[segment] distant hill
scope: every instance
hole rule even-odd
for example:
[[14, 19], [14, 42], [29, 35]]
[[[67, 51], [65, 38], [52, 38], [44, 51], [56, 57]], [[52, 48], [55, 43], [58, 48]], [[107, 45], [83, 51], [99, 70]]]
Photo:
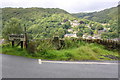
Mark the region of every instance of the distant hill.
[[4, 21], [8, 20], [13, 17], [15, 18], [24, 19], [29, 19], [27, 20], [32, 19], [34, 19], [32, 20], [37, 19], [43, 17], [48, 17], [52, 15], [53, 14], [69, 14], [69, 13], [61, 9], [57, 8], [38, 8], [32, 7], [34, 8], [2, 8], [2, 11], [3, 15], [2, 13], [3, 19], [2, 20]]
[[[56, 35], [60, 35], [62, 37], [66, 33], [66, 29], [70, 27], [69, 24], [68, 20], [73, 20], [74, 18], [71, 14], [64, 10], [57, 8], [38, 8], [35, 7], [31, 8], [2, 8], [2, 20], [3, 26], [1, 27], [5, 30], [6, 25], [8, 27], [12, 27], [18, 25], [17, 23], [21, 23], [20, 24], [20, 26], [25, 27], [26, 25], [27, 29], [27, 32], [32, 35], [32, 37], [42, 38], [44, 37], [48, 38], [53, 36]], [[60, 24], [65, 21], [66, 23], [64, 24]]]
[[[104, 38], [115, 38], [118, 36], [115, 36], [118, 29], [117, 28], [117, 21], [112, 21], [111, 23], [107, 24], [102, 24], [98, 22], [100, 22], [105, 23], [112, 19], [115, 20], [117, 17], [117, 8], [113, 8], [104, 10], [99, 12], [89, 13], [83, 13], [75, 14], [71, 14], [64, 10], [57, 8], [37, 8], [33, 7], [35, 8], [2, 8], [2, 13], [0, 13], [1, 14], [2, 14], [2, 29], [3, 35], [1, 36], [8, 38], [7, 34], [23, 34], [24, 32], [24, 28], [26, 27], [30, 39], [37, 39], [50, 38], [54, 36], [58, 36], [61, 38], [63, 38], [65, 34], [75, 34], [79, 37], [82, 37], [83, 35], [94, 36], [98, 35]], [[105, 37], [100, 35], [106, 32]], [[109, 31], [109, 36], [108, 34]], [[76, 16], [78, 17], [75, 17]]]
[[[98, 12], [86, 13], [77, 13], [73, 14], [74, 16], [79, 18], [83, 18], [94, 21], [102, 23], [108, 23], [110, 19], [111, 20], [117, 20], [118, 16], [118, 7], [114, 7], [112, 8], [103, 10]], [[120, 6], [119, 5], [119, 7], [120, 7]]]

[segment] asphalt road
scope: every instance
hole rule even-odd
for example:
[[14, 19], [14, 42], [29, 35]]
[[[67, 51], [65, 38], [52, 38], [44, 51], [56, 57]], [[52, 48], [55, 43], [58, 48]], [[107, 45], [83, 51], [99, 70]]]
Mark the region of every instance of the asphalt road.
[[[0, 55], [0, 80], [2, 77], [2, 55]], [[1, 45], [4, 40], [5, 39], [0, 39], [0, 45]], [[0, 46], [0, 52], [1, 54], [2, 49]]]
[[46, 63], [38, 64], [38, 60], [36, 59], [31, 59], [22, 57], [7, 55], [2, 55], [2, 77], [5, 78], [118, 78], [118, 64], [108, 64], [110, 65], [104, 64], [60, 64], [50, 63]]

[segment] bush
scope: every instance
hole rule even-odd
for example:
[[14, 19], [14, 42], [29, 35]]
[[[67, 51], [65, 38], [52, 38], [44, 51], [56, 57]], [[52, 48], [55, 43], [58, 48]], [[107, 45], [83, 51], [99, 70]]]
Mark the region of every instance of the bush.
[[31, 54], [34, 54], [36, 51], [36, 43], [32, 41], [30, 41], [27, 48], [27, 52]]
[[49, 59], [55, 59], [57, 56], [58, 55], [52, 52], [48, 51], [47, 51], [45, 55], [44, 54], [44, 58]]
[[40, 52], [46, 52], [48, 50], [53, 50], [54, 48], [52, 42], [49, 40], [44, 40], [40, 41], [38, 46], [37, 47], [37, 51]]
[[6, 44], [2, 44], [2, 49], [4, 47], [8, 47], [13, 46], [9, 43], [4, 43]]
[[66, 55], [64, 56], [68, 58], [65, 60], [73, 60], [74, 59], [74, 55], [73, 54], [69, 52], [65, 52], [64, 54]]
[[64, 43], [65, 41], [65, 44], [64, 49], [75, 48], [77, 48], [86, 44], [84, 41], [79, 40], [72, 38], [74, 39], [65, 39]]
[[106, 57], [103, 56], [109, 55], [115, 56], [119, 57], [118, 52], [114, 51], [112, 51], [106, 50], [104, 46], [102, 45], [100, 45], [96, 43], [88, 43], [80, 40], [74, 39], [66, 39], [64, 40], [65, 46], [61, 49], [59, 50], [55, 49], [55, 47], [53, 43], [52, 44], [52, 40], [48, 39], [49, 40], [42, 40], [30, 41], [28, 46], [27, 53], [25, 49], [21, 49], [20, 47], [16, 47], [12, 48], [13, 47], [9, 44], [4, 44], [3, 46], [3, 50], [4, 54], [16, 55], [21, 56], [29, 57], [34, 58], [38, 58], [52, 60], [62, 60], [66, 61], [70, 60], [71, 61], [88, 60], [101, 60], [101, 57], [103, 57], [105, 61], [106, 60], [111, 60], [110, 58]]

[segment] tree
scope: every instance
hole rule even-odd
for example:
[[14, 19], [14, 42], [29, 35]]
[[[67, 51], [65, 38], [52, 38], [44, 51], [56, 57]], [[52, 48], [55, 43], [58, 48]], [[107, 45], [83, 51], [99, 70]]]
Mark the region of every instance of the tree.
[[65, 33], [65, 30], [63, 28], [59, 28], [58, 30], [58, 34], [60, 38], [63, 38]]
[[66, 23], [62, 25], [65, 27], [62, 28], [69, 29], [71, 26], [69, 21], [68, 21], [66, 22], [64, 22]]
[[93, 35], [93, 31], [91, 29], [87, 28], [85, 28], [84, 31], [84, 33], [89, 33], [87, 34]]
[[77, 26], [79, 29], [84, 29], [85, 27], [85, 25], [83, 24], [81, 24]]
[[77, 34], [77, 36], [83, 37], [81, 36], [83, 36], [83, 32], [81, 31], [80, 30]]
[[11, 34], [23, 34], [23, 29], [21, 25], [21, 21], [20, 20], [15, 18], [11, 18], [8, 22], [7, 21], [3, 29], [3, 39], [4, 37], [7, 41], [8, 39], [8, 35]]
[[104, 29], [102, 25], [101, 24], [97, 24], [97, 26], [96, 24], [97, 30], [103, 30]]

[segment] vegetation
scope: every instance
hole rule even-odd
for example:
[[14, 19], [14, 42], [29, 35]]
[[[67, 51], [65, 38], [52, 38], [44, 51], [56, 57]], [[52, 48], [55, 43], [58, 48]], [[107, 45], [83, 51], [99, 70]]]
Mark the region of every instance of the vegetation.
[[[4, 8], [2, 9], [3, 17], [2, 15], [3, 25], [3, 38], [4, 38], [8, 39], [8, 35], [11, 34], [17, 34], [19, 33], [24, 34], [24, 27], [28, 28], [27, 29], [27, 33], [29, 34], [29, 38], [32, 39], [39, 39], [50, 38], [54, 36], [58, 36], [61, 38], [63, 38], [65, 34], [74, 33], [76, 33], [78, 37], [82, 37], [84, 34], [93, 36], [96, 35], [101, 35], [102, 38], [112, 39], [113, 38], [117, 38], [118, 36], [117, 32], [116, 31], [118, 30], [117, 23], [117, 19], [115, 18], [110, 20], [110, 18], [108, 22], [109, 23], [104, 22], [107, 24], [104, 25], [100, 23], [95, 20], [91, 21], [91, 18], [90, 20], [84, 19], [80, 19], [73, 16], [69, 13], [61, 9], [55, 8]], [[104, 14], [101, 14], [105, 12], [106, 15], [106, 12], [112, 14], [112, 10], [117, 9], [115, 8], [111, 8], [113, 9], [111, 10], [108, 9], [97, 13], [99, 13], [99, 14], [97, 18], [100, 20], [104, 21], [105, 20], [99, 19], [99, 16], [103, 16]], [[68, 29], [73, 29], [73, 31], [72, 32], [68, 32]], [[97, 33], [101, 30], [105, 30], [104, 31], [103, 33]], [[107, 17], [106, 19], [108, 19]], [[95, 15], [94, 16], [95, 18]]]
[[[116, 60], [120, 58], [120, 56], [118, 54], [117, 50], [110, 51], [106, 49], [105, 48], [104, 46], [94, 43], [87, 43], [83, 41], [73, 41], [66, 39], [65, 41], [65, 45], [62, 49], [58, 50], [54, 47], [54, 44], [51, 44], [51, 41], [45, 40], [44, 39], [44, 43], [40, 41], [34, 41], [35, 46], [30, 48], [27, 52], [25, 49], [21, 49], [20, 47], [15, 47], [13, 48], [9, 45], [11, 44], [5, 44], [1, 47], [3, 47], [3, 53], [5, 54], [14, 55], [27, 57], [32, 58], [38, 58], [50, 60], [65, 60], [65, 61], [69, 60], [73, 61], [82, 60]], [[29, 45], [31, 45], [30, 43]]]
[[[67, 12], [63, 10], [55, 8], [50, 8], [52, 9], [46, 8], [3, 8], [3, 18], [2, 16], [3, 24], [3, 34], [4, 34], [3, 37], [5, 37], [4, 35], [7, 35], [13, 32], [7, 32], [12, 30], [17, 32], [17, 30], [22, 30], [23, 32], [23, 29], [18, 29], [19, 28], [22, 26], [23, 28], [26, 27], [27, 29], [27, 34], [28, 32], [31, 39], [35, 39], [39, 38], [40, 39], [53, 37], [55, 35], [60, 35], [58, 36], [63, 37], [66, 32], [66, 31], [70, 26], [69, 22], [67, 21], [63, 22], [66, 23], [62, 25], [61, 23], [66, 19], [72, 20], [75, 18], [73, 17]], [[12, 29], [13, 28], [9, 29], [9, 27], [13, 27], [17, 29], [16, 30]], [[14, 25], [11, 24], [13, 23]], [[15, 27], [17, 26], [18, 28]]]
[[[118, 38], [119, 35], [118, 35], [117, 31], [118, 29], [116, 17], [113, 18], [109, 17], [106, 17], [110, 11], [110, 16], [113, 15], [111, 11], [115, 10], [116, 12], [116, 8], [108, 9], [100, 12], [90, 13], [83, 15], [81, 19], [73, 16], [73, 15], [61, 9], [55, 8], [2, 8], [2, 12], [3, 14], [2, 18], [3, 22], [2, 33], [3, 33], [2, 37], [7, 41], [8, 39], [8, 35], [11, 34], [24, 34], [25, 32], [25, 26], [27, 29], [28, 39], [29, 43], [27, 49], [21, 49], [20, 46], [12, 48], [9, 42], [9, 41], [4, 43], [2, 47], [4, 55], [5, 54], [7, 54], [21, 56], [33, 58], [37, 58], [53, 60], [73, 60], [71, 61], [78, 60], [116, 60], [120, 58], [118, 54], [117, 50], [108, 50], [103, 46], [99, 44], [93, 43], [89, 43], [82, 41], [78, 41], [64, 38], [65, 33], [66, 34], [77, 34], [77, 37], [83, 37], [83, 35], [88, 35], [93, 36], [98, 35], [102, 37], [100, 38], [107, 39], [111, 39]], [[64, 40], [57, 40], [55, 41], [51, 39], [48, 39], [53, 37], [58, 36], [62, 39], [66, 39]], [[91, 17], [91, 15], [93, 16], [95, 17]], [[89, 16], [88, 18], [86, 17]], [[104, 20], [101, 19], [106, 19]]]
[[114, 7], [112, 8], [103, 10], [98, 12], [84, 13], [80, 13], [72, 14], [75, 16], [79, 18], [83, 18], [97, 22], [104, 23], [109, 23], [110, 20], [117, 20], [119, 13], [118, 12], [118, 8], [120, 7]]
[[[119, 36], [118, 31], [118, 17], [120, 14], [118, 11], [119, 11], [118, 8], [119, 10], [119, 6], [115, 7], [108, 9], [103, 10], [98, 12], [86, 13], [77, 13], [72, 15], [81, 19], [84, 19], [82, 18], [86, 19], [101, 23], [105, 25], [104, 27], [106, 28], [110, 28], [110, 31], [109, 29], [107, 33], [103, 33], [102, 36], [102, 38], [110, 39], [111, 38], [115, 38], [119, 37], [118, 34]], [[95, 29], [94, 25], [92, 28], [93, 29]], [[98, 29], [100, 29], [104, 28], [102, 27], [100, 28]]]

